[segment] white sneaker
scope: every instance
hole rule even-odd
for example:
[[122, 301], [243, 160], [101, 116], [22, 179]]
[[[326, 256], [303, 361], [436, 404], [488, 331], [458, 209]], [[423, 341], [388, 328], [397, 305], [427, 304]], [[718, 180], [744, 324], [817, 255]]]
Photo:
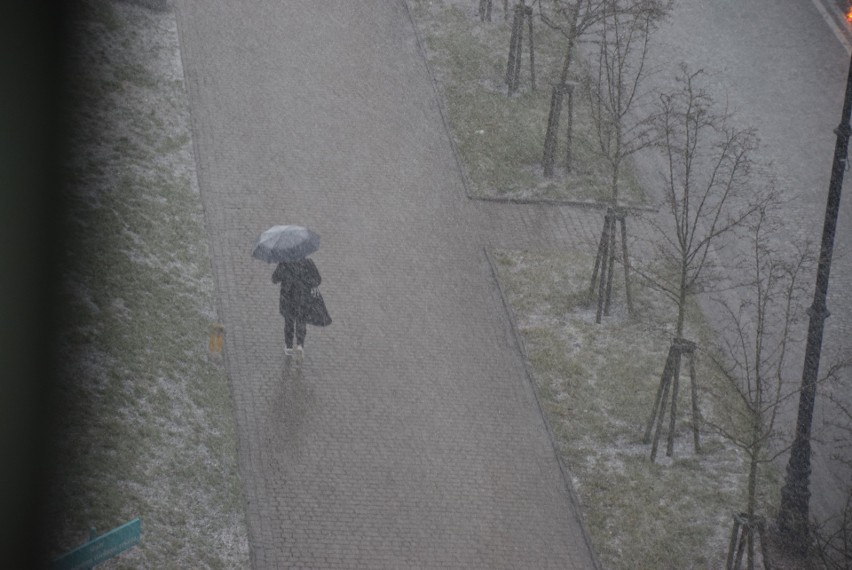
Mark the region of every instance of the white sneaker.
[[298, 345], [295, 349], [295, 355], [297, 360], [300, 361], [303, 359], [304, 355], [304, 350], [302, 345]]
[[284, 351], [285, 356], [292, 356], [293, 354], [293, 349], [285, 346]]

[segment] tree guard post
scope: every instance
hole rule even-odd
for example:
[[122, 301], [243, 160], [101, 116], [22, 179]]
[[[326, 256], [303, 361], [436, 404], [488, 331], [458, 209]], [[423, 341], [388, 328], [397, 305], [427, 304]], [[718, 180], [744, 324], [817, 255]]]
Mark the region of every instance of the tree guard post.
[[664, 368], [655, 398], [652, 414], [647, 426], [643, 439], [643, 443], [647, 444], [651, 443], [652, 431], [653, 433], [654, 420], [660, 410], [663, 403], [663, 397], [664, 391], [667, 395], [668, 385], [668, 380], [671, 376], [672, 358], [672, 354], [670, 350], [665, 363]]
[[694, 449], [696, 453], [701, 453], [700, 444], [699, 428], [700, 418], [700, 411], [698, 405], [697, 388], [695, 380], [695, 372], [694, 345], [693, 349], [690, 353], [689, 362], [689, 369], [692, 407], [693, 429]]
[[[654, 463], [667, 407], [669, 390], [671, 389], [671, 414], [669, 420], [669, 431], [667, 439], [667, 456], [671, 457], [673, 453], [677, 411], [677, 398], [679, 389], [680, 369], [683, 355], [688, 356], [692, 404], [694, 449], [696, 453], [700, 453], [699, 431], [698, 427], [699, 417], [694, 362], [694, 354], [697, 346], [695, 342], [680, 338], [673, 338], [669, 350], [658, 390], [655, 399], [652, 414], [647, 425], [643, 440], [645, 444], [652, 443], [650, 460]], [[653, 441], [651, 438], [653, 430]]]
[[[674, 364], [673, 352], [670, 350], [667, 360], [667, 365], [663, 371], [668, 373], [662, 378], [661, 383], [662, 393], [660, 399], [656, 425], [656, 429], [654, 433], [651, 454], [651, 462], [655, 461], [659, 440], [666, 411], [666, 404], [668, 401], [668, 395], [672, 379]], [[649, 429], [653, 426], [655, 418], [652, 417], [649, 423]]]
[[566, 144], [565, 167], [566, 173], [571, 173], [572, 169], [572, 152], [573, 130], [573, 92], [576, 82], [566, 82], [564, 89], [568, 96], [568, 111], [566, 135]]
[[566, 86], [558, 83], [552, 83], [552, 94], [544, 145], [543, 162], [544, 176], [549, 177], [553, 176], [553, 167], [554, 167], [558, 133], [559, 121], [562, 106], [563, 96], [566, 90]]
[[671, 409], [669, 420], [669, 431], [667, 441], [667, 445], [666, 454], [670, 458], [673, 454], [674, 436], [676, 424], [677, 412], [677, 399], [679, 390], [681, 358], [683, 354], [681, 350], [674, 351], [674, 365], [672, 368], [672, 378], [671, 382], [672, 386]]
[[530, 6], [524, 6], [524, 12], [528, 21], [529, 35], [530, 68], [531, 88], [534, 92], [536, 88], [535, 74], [534, 55], [533, 23], [533, 8]]
[[608, 224], [605, 216], [604, 223], [597, 253], [588, 295], [590, 299], [593, 297], [600, 267], [601, 267], [601, 262], [604, 257], [605, 244], [609, 242], [606, 238], [607, 234]]
[[735, 553], [736, 553], [740, 535], [740, 529], [742, 518], [740, 514], [734, 513], [733, 516], [733, 525], [726, 562], [725, 570], [732, 570], [734, 562]]
[[514, 6], [514, 14], [507, 67], [506, 80], [508, 87], [508, 95], [510, 96], [517, 91], [520, 80], [520, 70], [522, 61], [524, 20], [529, 19], [529, 38], [531, 86], [534, 91], [535, 87], [534, 52], [532, 17], [533, 13], [532, 7], [525, 6], [523, 0]]
[[523, 30], [522, 24], [523, 14], [523, 6], [519, 4], [514, 6], [514, 18], [512, 24], [509, 53], [506, 76], [506, 82], [508, 86], [508, 95], [512, 95], [517, 90], [517, 86], [519, 74], [520, 60], [522, 45], [521, 45]]
[[758, 515], [750, 517], [747, 513], [733, 513], [734, 522], [726, 562], [725, 570], [740, 570], [745, 549], [748, 543], [753, 541], [756, 533], [759, 539], [765, 568], [769, 568], [768, 561], [769, 560], [765, 535], [765, 517]]
[[617, 233], [616, 225], [620, 223], [621, 227], [622, 254], [625, 272], [625, 290], [627, 301], [628, 315], [633, 315], [633, 306], [629, 283], [629, 261], [627, 256], [626, 219], [627, 212], [626, 208], [615, 206], [609, 206], [604, 217], [604, 225], [595, 262], [589, 293], [589, 298], [593, 297], [599, 278], [596, 323], [600, 324], [602, 315], [609, 316], [611, 303]]
[[491, 22], [492, 20], [491, 16], [492, 8], [492, 0], [479, 0], [479, 14], [481, 22]]
[[[628, 310], [628, 315], [633, 315], [634, 311], [630, 286], [629, 275], [629, 262], [627, 246], [626, 217], [626, 209], [622, 208], [616, 208], [617, 219], [621, 224], [622, 258], [623, 262], [625, 285], [625, 293]], [[569, 112], [569, 120], [570, 118], [570, 110]]]
[[609, 224], [607, 224], [604, 231], [605, 236], [602, 241], [604, 241], [603, 248], [604, 259], [601, 260], [601, 273], [599, 283], [599, 287], [597, 303], [596, 319], [596, 323], [600, 324], [603, 311], [604, 303], [605, 288], [607, 264], [605, 259], [608, 254], [609, 234]]
[[604, 225], [595, 264], [590, 290], [594, 295], [595, 281], [599, 279], [596, 318], [596, 323], [600, 324], [605, 304], [604, 300], [606, 291], [605, 287], [607, 282], [609, 281], [607, 273], [609, 266], [609, 258], [611, 255], [610, 246], [611, 240], [610, 236], [613, 224], [613, 218], [612, 208], [608, 208], [604, 218]]

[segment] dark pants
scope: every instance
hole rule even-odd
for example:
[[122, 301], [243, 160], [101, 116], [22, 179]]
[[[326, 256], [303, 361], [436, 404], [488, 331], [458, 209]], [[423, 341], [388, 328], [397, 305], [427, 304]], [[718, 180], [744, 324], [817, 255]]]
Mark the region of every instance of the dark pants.
[[298, 345], [303, 345], [306, 337], [306, 324], [303, 320], [295, 318], [289, 318], [285, 316], [285, 346], [288, 348], [293, 348], [293, 341], [294, 333], [295, 331], [296, 343]]

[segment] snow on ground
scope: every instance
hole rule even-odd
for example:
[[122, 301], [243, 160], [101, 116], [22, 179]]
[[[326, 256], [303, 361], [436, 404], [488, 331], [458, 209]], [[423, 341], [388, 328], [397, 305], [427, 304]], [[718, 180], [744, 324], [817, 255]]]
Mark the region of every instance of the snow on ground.
[[59, 396], [64, 412], [57, 424], [55, 483], [51, 490], [51, 558], [85, 543], [90, 526], [102, 533], [135, 517], [142, 518], [142, 543], [102, 567], [140, 567], [233, 568], [249, 566], [243, 492], [237, 471], [236, 438], [230, 389], [224, 369], [208, 352], [209, 327], [216, 319], [214, 286], [192, 150], [189, 117], [175, 18], [164, 3], [86, 0], [74, 17], [71, 59], [74, 70], [69, 87], [71, 144], [65, 168], [69, 184], [66, 223], [67, 245], [63, 261], [65, 318], [60, 332], [63, 373]]

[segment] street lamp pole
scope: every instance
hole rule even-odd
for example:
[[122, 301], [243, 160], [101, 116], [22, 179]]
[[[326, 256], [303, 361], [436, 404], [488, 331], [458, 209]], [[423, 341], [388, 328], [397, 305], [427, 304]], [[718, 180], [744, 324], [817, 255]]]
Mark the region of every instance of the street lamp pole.
[[786, 480], [781, 492], [781, 505], [777, 521], [780, 533], [791, 550], [800, 554], [806, 554], [810, 545], [809, 528], [809, 479], [811, 471], [810, 456], [811, 452], [810, 437], [825, 318], [829, 316], [826, 301], [831, 262], [844, 173], [846, 169], [849, 140], [852, 130], [850, 126], [850, 114], [852, 110], [852, 57], [850, 63], [841, 123], [834, 131], [837, 137], [826, 209], [813, 304], [808, 310], [809, 324], [797, 420], [795, 437], [786, 471]]

